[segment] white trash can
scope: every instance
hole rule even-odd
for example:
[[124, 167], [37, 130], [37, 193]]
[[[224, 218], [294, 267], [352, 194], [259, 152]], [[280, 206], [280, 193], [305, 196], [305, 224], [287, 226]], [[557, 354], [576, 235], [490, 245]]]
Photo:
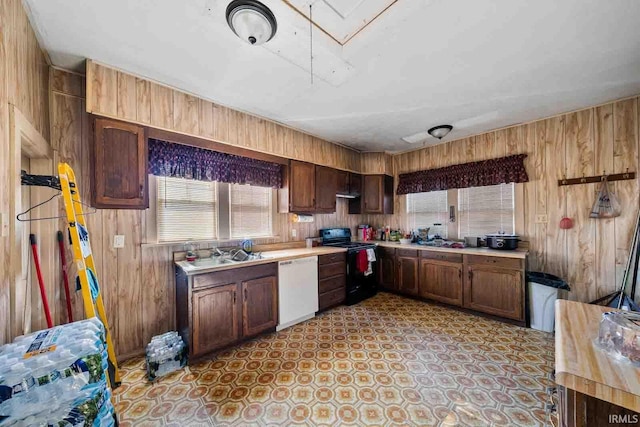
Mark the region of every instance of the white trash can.
[[547, 332], [553, 332], [555, 323], [555, 302], [558, 297], [559, 289], [569, 289], [568, 285], [561, 279], [555, 276], [543, 273], [531, 272], [527, 272], [528, 292], [528, 300], [530, 324], [531, 328]]

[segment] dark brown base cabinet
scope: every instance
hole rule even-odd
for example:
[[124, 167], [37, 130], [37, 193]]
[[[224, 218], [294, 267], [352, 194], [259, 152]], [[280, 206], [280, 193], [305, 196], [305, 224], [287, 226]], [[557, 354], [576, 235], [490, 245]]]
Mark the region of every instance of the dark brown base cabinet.
[[433, 251], [380, 247], [378, 268], [379, 278], [379, 286], [383, 289], [409, 296], [415, 296], [516, 321], [520, 324], [525, 325], [524, 259], [450, 253]]
[[278, 320], [277, 303], [277, 263], [261, 265], [190, 276], [186, 275], [180, 268], [176, 268], [176, 319], [178, 331], [189, 347], [190, 357], [196, 357], [227, 346], [249, 337], [268, 331], [274, 330]]
[[321, 255], [318, 258], [318, 275], [319, 311], [335, 306], [344, 302], [346, 298], [346, 253], [342, 252], [333, 254]]

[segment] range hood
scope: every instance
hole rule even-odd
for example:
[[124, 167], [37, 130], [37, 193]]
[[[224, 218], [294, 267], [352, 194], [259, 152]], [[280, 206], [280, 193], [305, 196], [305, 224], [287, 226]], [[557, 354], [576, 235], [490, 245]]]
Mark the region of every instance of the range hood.
[[337, 199], [338, 198], [353, 199], [354, 199], [360, 196], [360, 194], [343, 194], [340, 193], [336, 194]]

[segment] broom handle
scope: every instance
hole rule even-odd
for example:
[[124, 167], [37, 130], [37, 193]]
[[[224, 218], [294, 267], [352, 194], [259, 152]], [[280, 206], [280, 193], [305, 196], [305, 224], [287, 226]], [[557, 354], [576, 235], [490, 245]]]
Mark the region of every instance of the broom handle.
[[629, 255], [624, 272], [622, 281], [619, 293], [620, 295], [618, 303], [618, 308], [620, 308], [622, 303], [622, 295], [625, 290], [631, 264], [632, 257], [634, 256], [634, 252], [637, 252], [638, 234], [640, 227], [640, 211], [639, 209], [635, 227], [634, 234], [631, 246]]
[[45, 288], [41, 270], [40, 265], [37, 248], [36, 238], [34, 234], [30, 234], [29, 238], [31, 245], [33, 254], [34, 262], [36, 269], [39, 286], [44, 310], [48, 328], [52, 328], [53, 324], [49, 308], [48, 301]]

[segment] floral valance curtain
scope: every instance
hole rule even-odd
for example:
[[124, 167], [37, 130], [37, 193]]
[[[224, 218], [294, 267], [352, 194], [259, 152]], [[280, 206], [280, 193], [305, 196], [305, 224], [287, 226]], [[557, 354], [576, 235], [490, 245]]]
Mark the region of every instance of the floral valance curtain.
[[414, 172], [399, 175], [399, 183], [397, 189], [397, 195], [452, 189], [494, 185], [513, 182], [517, 183], [529, 181], [524, 165], [525, 154], [520, 154], [494, 159], [449, 166], [442, 168]]
[[228, 183], [247, 184], [265, 187], [282, 188], [282, 165], [275, 163], [184, 145], [172, 143], [154, 139], [149, 139], [149, 170], [151, 174], [158, 176], [178, 177], [203, 181], [216, 181]]

